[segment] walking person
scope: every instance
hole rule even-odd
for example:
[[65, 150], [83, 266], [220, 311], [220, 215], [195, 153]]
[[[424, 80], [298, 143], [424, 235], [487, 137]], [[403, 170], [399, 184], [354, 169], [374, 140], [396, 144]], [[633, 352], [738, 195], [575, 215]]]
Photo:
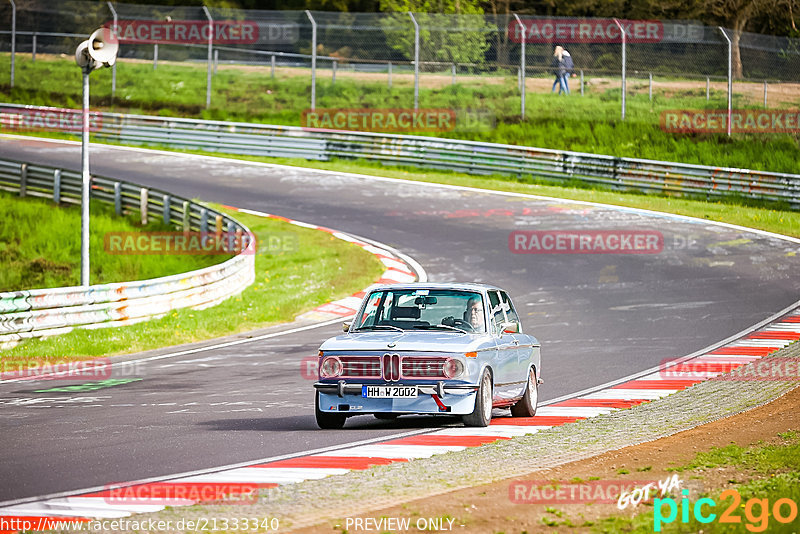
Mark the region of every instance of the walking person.
[[570, 54], [566, 49], [562, 49], [563, 77], [563, 88], [568, 96], [570, 92], [568, 84], [569, 77], [572, 76], [574, 68], [574, 63]]
[[555, 76], [555, 80], [553, 84], [551, 92], [555, 92], [556, 86], [559, 86], [559, 94], [563, 93], [569, 94], [568, 86], [567, 88], [564, 75], [566, 71], [564, 60], [564, 49], [560, 46], [556, 46], [551, 63], [552, 71], [551, 71]]

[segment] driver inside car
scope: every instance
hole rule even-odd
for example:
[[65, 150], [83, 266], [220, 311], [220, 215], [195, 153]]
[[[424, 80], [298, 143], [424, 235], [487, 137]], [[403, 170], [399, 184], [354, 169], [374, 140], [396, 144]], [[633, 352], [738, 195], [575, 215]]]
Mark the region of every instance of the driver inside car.
[[463, 320], [458, 320], [451, 316], [446, 317], [442, 319], [442, 325], [459, 327], [460, 325], [469, 326], [468, 330], [479, 332], [483, 331], [483, 316], [484, 310], [480, 296], [476, 296], [469, 299], [467, 305], [466, 310], [463, 315]]

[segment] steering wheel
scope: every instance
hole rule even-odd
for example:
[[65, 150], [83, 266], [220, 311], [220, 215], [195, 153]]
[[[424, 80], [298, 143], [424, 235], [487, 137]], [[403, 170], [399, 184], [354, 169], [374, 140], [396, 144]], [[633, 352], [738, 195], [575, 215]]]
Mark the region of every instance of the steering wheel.
[[464, 329], [465, 330], [469, 332], [474, 332], [475, 328], [467, 321], [461, 319], [455, 318], [453, 321], [453, 326]]

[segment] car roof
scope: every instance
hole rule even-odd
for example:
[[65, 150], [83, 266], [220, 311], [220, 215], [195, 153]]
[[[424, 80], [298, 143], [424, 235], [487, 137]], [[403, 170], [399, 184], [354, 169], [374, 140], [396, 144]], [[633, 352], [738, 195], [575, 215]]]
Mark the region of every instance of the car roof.
[[477, 291], [481, 292], [489, 290], [494, 290], [505, 291], [496, 286], [480, 283], [463, 282], [453, 283], [416, 282], [414, 283], [390, 284], [379, 284], [371, 287], [370, 291], [390, 289], [441, 289]]

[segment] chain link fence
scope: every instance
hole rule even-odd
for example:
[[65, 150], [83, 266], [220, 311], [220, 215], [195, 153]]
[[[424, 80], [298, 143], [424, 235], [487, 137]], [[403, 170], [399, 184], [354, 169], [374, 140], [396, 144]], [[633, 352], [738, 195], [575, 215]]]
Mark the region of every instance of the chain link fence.
[[[234, 103], [229, 90], [217, 81], [218, 69], [237, 68], [301, 86], [306, 109], [329, 105], [361, 107], [364, 93], [381, 94], [386, 107], [436, 106], [436, 92], [457, 86], [454, 99], [464, 108], [496, 106], [498, 116], [535, 114], [535, 104], [522, 105], [523, 89], [528, 95], [554, 92], [558, 86], [552, 65], [555, 45], [563, 45], [573, 57], [574, 69], [567, 81], [573, 97], [590, 95], [620, 103], [619, 115], [625, 119], [625, 97], [675, 99], [688, 96], [715, 105], [725, 101], [731, 83], [730, 106], [793, 107], [800, 101], [800, 39], [741, 33], [703, 25], [695, 21], [618, 21], [614, 19], [578, 19], [504, 15], [455, 15], [412, 13], [359, 13], [245, 10], [195, 7], [156, 6], [79, 1], [18, 0], [0, 7], [0, 84], [29, 88], [38, 82], [34, 74], [14, 79], [21, 62], [71, 57], [77, 45], [98, 27], [115, 25], [121, 41], [119, 60], [112, 77], [110, 100], [118, 98], [117, 70], [124, 71], [129, 63], [152, 63], [153, 69], [168, 69], [175, 65], [190, 65], [208, 70], [205, 95], [195, 90], [196, 106], [223, 110]], [[252, 93], [264, 92], [263, 77], [242, 79]]]

